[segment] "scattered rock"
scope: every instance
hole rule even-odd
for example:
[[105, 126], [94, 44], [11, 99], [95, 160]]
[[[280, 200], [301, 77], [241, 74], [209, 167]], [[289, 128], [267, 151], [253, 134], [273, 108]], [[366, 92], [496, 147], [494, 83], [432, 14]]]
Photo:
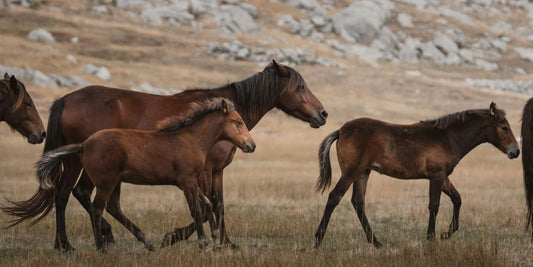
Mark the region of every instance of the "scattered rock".
[[476, 59], [475, 62], [478, 67], [482, 68], [487, 71], [495, 71], [499, 69], [498, 65], [496, 63], [492, 63], [481, 59]]
[[433, 42], [437, 48], [438, 48], [445, 54], [454, 53], [458, 53], [459, 49], [458, 45], [449, 37], [438, 31], [434, 33]]
[[33, 41], [38, 41], [50, 43], [54, 43], [55, 42], [55, 38], [53, 37], [51, 33], [43, 29], [32, 30], [28, 35], [28, 39], [32, 40]]
[[71, 43], [78, 43], [79, 41], [79, 37], [72, 37], [70, 40]]
[[256, 7], [250, 4], [246, 3], [241, 3], [240, 6], [243, 10], [245, 10], [248, 14], [254, 18], [257, 18], [258, 16], [258, 12]]
[[460, 12], [453, 10], [448, 7], [444, 6], [440, 7], [439, 6], [438, 12], [439, 14], [444, 16], [449, 17], [456, 20], [466, 24], [472, 25], [473, 24], [469, 16]]
[[516, 47], [514, 50], [519, 54], [521, 58], [527, 60], [531, 63], [533, 63], [533, 49], [529, 48], [524, 48]]
[[533, 95], [533, 81], [516, 81], [509, 79], [503, 80], [495, 79], [497, 80], [481, 79], [474, 79], [468, 78], [464, 80], [468, 84], [472, 86], [482, 88], [486, 88], [492, 90], [512, 92], [518, 93], [522, 94]]
[[81, 70], [89, 74], [92, 74], [103, 80], [109, 80], [111, 77], [111, 75], [109, 71], [106, 67], [98, 67], [92, 64], [87, 64], [82, 67]]
[[399, 23], [401, 27], [407, 28], [411, 28], [415, 25], [413, 25], [411, 16], [405, 13], [399, 13], [397, 17], [398, 23]]
[[261, 32], [259, 27], [254, 21], [251, 15], [246, 11], [240, 7], [231, 5], [222, 5], [217, 13], [214, 18], [213, 18], [216, 24], [232, 32], [237, 32], [254, 33], [256, 34]]
[[172, 20], [178, 23], [190, 24], [190, 22], [194, 20], [194, 16], [188, 12], [188, 6], [186, 2], [174, 2], [174, 4], [167, 6], [163, 6], [151, 7], [144, 10], [140, 13], [140, 18], [153, 24], [157, 25], [161, 25], [164, 20]]
[[345, 41], [357, 41], [363, 43], [369, 43], [380, 35], [382, 27], [389, 16], [389, 11], [374, 1], [362, 0], [353, 3], [348, 7], [333, 17], [333, 27], [336, 33], [340, 35]]
[[67, 60], [73, 62], [73, 63], [77, 63], [77, 59], [73, 56], [74, 55], [68, 54], [66, 57]]

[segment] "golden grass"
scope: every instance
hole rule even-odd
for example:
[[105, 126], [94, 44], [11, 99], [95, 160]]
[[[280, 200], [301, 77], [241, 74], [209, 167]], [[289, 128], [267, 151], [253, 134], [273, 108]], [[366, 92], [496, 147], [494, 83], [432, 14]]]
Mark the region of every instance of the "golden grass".
[[[365, 116], [401, 123], [407, 123], [465, 109], [487, 107], [492, 100], [508, 111], [508, 118], [517, 136], [521, 111], [527, 96], [489, 92], [468, 87], [462, 82], [466, 76], [483, 74], [466, 68], [438, 68], [399, 64], [382, 64], [378, 70], [357, 62], [353, 67], [341, 70], [314, 66], [297, 67], [330, 114], [327, 126], [317, 130], [278, 111], [269, 113], [252, 132], [258, 146], [254, 155], [237, 154], [235, 160], [225, 171], [225, 196], [227, 227], [230, 238], [242, 248], [237, 251], [199, 251], [195, 238], [149, 254], [134, 237], [113, 219], [106, 215], [114, 229], [116, 243], [105, 256], [95, 250], [89, 219], [77, 201], [71, 199], [67, 211], [67, 230], [71, 243], [77, 250], [66, 255], [53, 250], [55, 218], [52, 213], [34, 228], [23, 225], [0, 231], [0, 266], [82, 266], [93, 265], [136, 266], [154, 265], [161, 266], [247, 266], [386, 265], [409, 266], [532, 265], [533, 257], [529, 234], [524, 232], [525, 213], [520, 162], [508, 160], [505, 155], [487, 144], [477, 148], [460, 163], [451, 178], [463, 199], [459, 231], [448, 241], [426, 242], [425, 237], [428, 214], [428, 181], [398, 181], [373, 173], [369, 182], [366, 201], [369, 220], [384, 248], [377, 250], [367, 244], [347, 194], [334, 213], [321, 251], [313, 250], [314, 235], [328, 197], [314, 192], [314, 184], [318, 174], [317, 151], [321, 139], [350, 119]], [[96, 19], [75, 15], [64, 15], [46, 11], [31, 12], [14, 7], [9, 14], [1, 13], [2, 48], [0, 54], [4, 65], [27, 66], [50, 73], [80, 75], [96, 84], [100, 81], [78, 71], [83, 64], [92, 63], [106, 65], [113, 74], [111, 85], [128, 88], [145, 81], [162, 88], [209, 87], [248, 77], [264, 67], [252, 62], [227, 62], [206, 56], [199, 47], [213, 40], [225, 40], [209, 31], [198, 31], [185, 27], [156, 27], [138, 24], [127, 17]], [[122, 204], [125, 214], [144, 230], [149, 240], [158, 245], [165, 232], [192, 222], [181, 192], [177, 188], [123, 185]], [[31, 167], [41, 154], [42, 145], [32, 146], [16, 133], [11, 133], [6, 125], [0, 125], [0, 196], [18, 200], [27, 199], [38, 186]], [[45, 89], [26, 84], [44, 120], [48, 117], [48, 109], [54, 99], [68, 92], [61, 89]], [[41, 44], [27, 41], [25, 36], [31, 28], [43, 25], [59, 37], [51, 52]], [[443, 195], [437, 223], [438, 232], [446, 230], [451, 219], [452, 205], [447, 197]], [[415, 78], [404, 75], [406, 69], [419, 69], [425, 76]], [[281, 37], [296, 47], [305, 42], [282, 33]], [[68, 53], [75, 55], [81, 63], [73, 65], [63, 58]], [[339, 175], [333, 148], [334, 184]], [[72, 34], [82, 39], [78, 45], [66, 41]], [[5, 224], [10, 218], [0, 213], [0, 223]], [[272, 3], [274, 12], [281, 7]], [[266, 34], [275, 34], [275, 30], [267, 30]], [[344, 61], [357, 61], [351, 57]]]

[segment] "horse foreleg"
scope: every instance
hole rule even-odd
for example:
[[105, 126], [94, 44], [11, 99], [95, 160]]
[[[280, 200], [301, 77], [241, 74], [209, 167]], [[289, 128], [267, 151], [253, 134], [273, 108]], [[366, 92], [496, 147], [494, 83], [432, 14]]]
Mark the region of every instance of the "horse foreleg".
[[367, 182], [370, 174], [370, 170], [368, 170], [363, 174], [354, 182], [353, 187], [353, 193], [352, 197], [351, 202], [359, 219], [366, 236], [368, 242], [372, 244], [377, 248], [380, 248], [382, 245], [376, 238], [368, 221], [365, 211], [365, 198]]
[[[89, 177], [85, 171], [83, 171], [80, 178], [78, 182], [74, 188], [73, 193], [74, 196], [79, 202], [85, 210], [86, 210], [90, 217], [92, 217], [91, 196], [94, 186], [92, 182]], [[101, 224], [104, 241], [109, 244], [114, 243], [114, 238], [112, 232], [111, 227], [107, 221], [103, 217]]]
[[145, 235], [139, 227], [138, 227], [125, 216], [122, 211], [120, 205], [120, 182], [115, 188], [109, 200], [108, 204], [106, 208], [107, 212], [110, 214], [118, 221], [136, 237], [138, 241], [142, 242], [149, 251], [156, 251], [151, 243], [146, 241]]
[[239, 246], [231, 242], [227, 235], [224, 216], [225, 216], [225, 212], [223, 196], [223, 172], [221, 171], [219, 172], [213, 173], [213, 192], [214, 196], [213, 199], [214, 213], [216, 218], [216, 222], [220, 230], [220, 240], [221, 244], [232, 249], [238, 249]]
[[429, 220], [427, 234], [427, 240], [435, 240], [435, 227], [436, 217], [439, 209], [440, 203], [441, 190], [442, 190], [445, 177], [436, 177], [430, 178], [429, 195], [429, 207], [428, 205], [429, 213]]
[[459, 193], [455, 188], [451, 182], [447, 176], [443, 184], [442, 190], [445, 194], [449, 196], [453, 204], [453, 215], [451, 223], [447, 232], [441, 232], [441, 238], [443, 240], [448, 239], [458, 230], [459, 226], [459, 215], [461, 204], [461, 197]]
[[91, 221], [93, 229], [93, 232], [95, 240], [95, 244], [98, 250], [105, 252], [104, 244], [104, 240], [102, 234], [101, 224], [103, 212], [106, 207], [106, 204], [113, 190], [112, 188], [97, 188], [97, 191], [94, 200], [92, 204]]
[[203, 214], [199, 192], [198, 187], [194, 188], [193, 189], [191, 185], [189, 188], [185, 188], [183, 189], [190, 209], [191, 215], [194, 218], [198, 237], [198, 241], [200, 249], [205, 249], [207, 246], [207, 242], [204, 231], [203, 226]]
[[333, 190], [330, 192], [325, 210], [319, 226], [315, 234], [316, 241], [315, 246], [316, 249], [320, 248], [323, 239], [333, 211], [339, 203], [342, 198], [350, 186], [354, 181], [354, 177], [358, 177], [358, 175], [343, 175], [338, 182]]

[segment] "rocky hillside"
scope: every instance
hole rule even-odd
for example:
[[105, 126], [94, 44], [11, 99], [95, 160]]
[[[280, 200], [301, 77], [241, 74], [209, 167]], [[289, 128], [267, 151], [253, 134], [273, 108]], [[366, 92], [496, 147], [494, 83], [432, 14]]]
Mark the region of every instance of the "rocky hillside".
[[[16, 18], [19, 12], [35, 12], [62, 18], [96, 18], [101, 21], [126, 23], [147, 28], [179, 29], [186, 39], [196, 39], [188, 52], [192, 57], [214, 57], [224, 61], [252, 61], [264, 66], [271, 58], [290, 65], [317, 64], [334, 73], [351, 72], [360, 67], [379, 69], [386, 67], [405, 69], [407, 75], [422, 76], [427, 69], [459, 73], [454, 77], [469, 86], [533, 95], [533, 85], [530, 81], [533, 65], [533, 4], [526, 0], [466, 0], [461, 1], [425, 0], [364, 0], [354, 1], [332, 0], [156, 0], [152, 1], [134, 0], [67, 1], [5, 0], [0, 3], [4, 11]], [[112, 84], [115, 70], [109, 66], [89, 62], [79, 63], [76, 56], [67, 52], [63, 58], [76, 68], [64, 74], [47, 73], [31, 62], [21, 62], [13, 66], [1, 61], [0, 72], [7, 71], [43, 87], [56, 87], [77, 88], [90, 83]], [[28, 42], [37, 42], [50, 51], [56, 41], [73, 47], [90, 39], [80, 30], [74, 33], [54, 32], [52, 25], [42, 24], [15, 33], [26, 35]], [[136, 84], [127, 84], [130, 89], [160, 93], [174, 93], [180, 89], [157, 88], [141, 80]], [[145, 42], [158, 42], [154, 39]]]

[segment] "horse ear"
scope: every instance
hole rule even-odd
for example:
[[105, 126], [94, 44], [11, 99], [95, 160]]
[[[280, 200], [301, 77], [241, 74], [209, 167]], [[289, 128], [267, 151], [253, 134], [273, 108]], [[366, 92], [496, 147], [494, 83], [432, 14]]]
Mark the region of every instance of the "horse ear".
[[7, 72], [6, 72], [4, 76], [5, 81], [6, 80], [9, 80], [10, 77], [9, 76]]
[[223, 113], [227, 115], [228, 113], [229, 115], [229, 110], [228, 105], [226, 101], [227, 100], [222, 100], [221, 106], [222, 104], [222, 109]]
[[491, 102], [490, 106], [489, 108], [491, 117], [494, 117], [496, 114], [497, 109], [496, 104], [495, 102]]
[[283, 76], [287, 76], [288, 74], [288, 73], [284, 66], [279, 64], [273, 59], [272, 64], [278, 73], [282, 75]]
[[15, 94], [18, 94], [19, 90], [18, 82], [15, 76], [13, 74], [10, 79], [10, 86]]

